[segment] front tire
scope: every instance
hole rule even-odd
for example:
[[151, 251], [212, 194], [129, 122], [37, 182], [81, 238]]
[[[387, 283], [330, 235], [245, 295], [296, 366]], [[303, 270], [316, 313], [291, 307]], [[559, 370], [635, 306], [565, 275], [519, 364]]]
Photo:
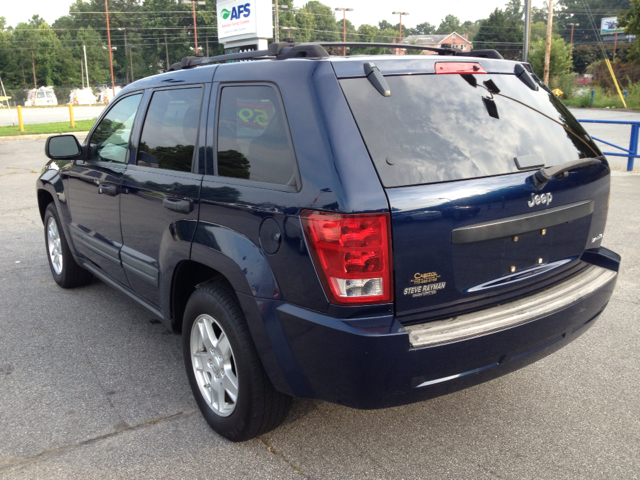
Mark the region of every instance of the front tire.
[[92, 274], [78, 265], [73, 257], [60, 222], [58, 214], [54, 204], [50, 202], [45, 211], [44, 220], [44, 226], [45, 242], [47, 250], [47, 256], [52, 275], [57, 284], [64, 288], [72, 288], [88, 284], [92, 278]]
[[210, 282], [200, 286], [190, 297], [186, 306], [182, 331], [184, 361], [188, 378], [195, 398], [202, 414], [213, 430], [231, 441], [246, 441], [275, 428], [285, 419], [291, 404], [291, 397], [276, 391], [273, 387], [262, 366], [241, 309], [231, 290], [223, 282]]

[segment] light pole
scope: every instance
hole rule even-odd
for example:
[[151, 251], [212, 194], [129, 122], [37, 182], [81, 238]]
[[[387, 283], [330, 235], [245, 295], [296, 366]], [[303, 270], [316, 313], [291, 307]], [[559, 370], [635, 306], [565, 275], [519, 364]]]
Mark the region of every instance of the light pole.
[[195, 48], [196, 56], [198, 53], [198, 48], [197, 31], [196, 14], [196, 10], [195, 8], [196, 4], [201, 5], [205, 5], [206, 3], [205, 1], [199, 0], [198, 1], [194, 0], [182, 0], [183, 5], [184, 4], [192, 4], [193, 14], [194, 36], [195, 44]]
[[111, 43], [110, 32], [109, 19], [108, 4], [108, 0], [105, 0], [105, 5], [106, 21], [108, 37], [108, 45], [110, 65], [111, 79], [112, 87], [112, 91], [115, 97], [115, 86], [113, 68], [112, 50]]
[[[335, 8], [335, 11], [343, 11], [343, 42], [347, 43], [346, 42], [346, 12], [348, 11], [352, 11], [355, 9], [351, 8], [347, 8], [339, 7], [340, 8]], [[346, 47], [347, 46], [343, 47], [343, 56], [346, 56]]]
[[405, 12], [396, 11], [392, 12], [392, 14], [401, 16], [400, 17], [399, 24], [399, 33], [400, 37], [399, 42], [400, 44], [402, 40], [402, 18], [403, 14], [405, 16], [409, 15], [409, 12]]
[[571, 25], [570, 46], [570, 61], [568, 67], [568, 73], [570, 73], [571, 69], [572, 58], [573, 50], [573, 42], [574, 28], [575, 26], [579, 26], [579, 23], [570, 23], [567, 25]]
[[280, 5], [278, 4], [278, 0], [275, 0], [275, 3], [273, 4], [275, 16], [274, 28], [275, 30], [274, 35], [274, 39], [275, 43], [279, 43], [279, 11], [280, 9], [284, 10], [288, 10], [288, 5]]

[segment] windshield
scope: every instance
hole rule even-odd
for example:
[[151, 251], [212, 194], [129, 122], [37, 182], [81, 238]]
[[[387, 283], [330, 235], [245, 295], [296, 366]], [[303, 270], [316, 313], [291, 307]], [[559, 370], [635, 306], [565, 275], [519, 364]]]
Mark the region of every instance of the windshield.
[[[519, 171], [514, 158], [534, 154], [548, 166], [582, 158], [590, 158], [602, 155], [574, 117], [554, 95], [541, 88], [537, 91], [531, 90], [514, 75], [406, 75], [385, 77], [391, 90], [391, 97], [381, 96], [366, 78], [342, 79], [341, 85], [384, 187], [405, 186], [490, 176]], [[483, 83], [491, 79], [500, 92], [485, 87]]]

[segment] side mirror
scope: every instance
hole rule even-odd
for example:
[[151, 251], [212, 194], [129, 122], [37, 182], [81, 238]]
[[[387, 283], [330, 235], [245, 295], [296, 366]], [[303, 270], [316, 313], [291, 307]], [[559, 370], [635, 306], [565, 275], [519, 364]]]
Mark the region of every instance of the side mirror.
[[159, 167], [159, 163], [156, 157], [153, 155], [143, 151], [139, 151], [138, 154], [137, 164], [141, 166], [152, 167], [156, 168]]
[[78, 141], [74, 135], [59, 135], [57, 136], [52, 136], [47, 139], [45, 147], [45, 153], [48, 158], [53, 159], [69, 159], [81, 155], [82, 149]]

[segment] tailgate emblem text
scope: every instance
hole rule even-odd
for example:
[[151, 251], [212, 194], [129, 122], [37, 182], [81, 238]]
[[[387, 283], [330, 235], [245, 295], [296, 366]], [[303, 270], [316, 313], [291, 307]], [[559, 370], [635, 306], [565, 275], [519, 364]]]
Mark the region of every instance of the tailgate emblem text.
[[534, 205], [547, 204], [547, 205], [551, 203], [553, 198], [552, 194], [550, 193], [536, 195], [532, 193], [531, 196], [531, 200], [527, 202], [529, 207], [533, 207]]

